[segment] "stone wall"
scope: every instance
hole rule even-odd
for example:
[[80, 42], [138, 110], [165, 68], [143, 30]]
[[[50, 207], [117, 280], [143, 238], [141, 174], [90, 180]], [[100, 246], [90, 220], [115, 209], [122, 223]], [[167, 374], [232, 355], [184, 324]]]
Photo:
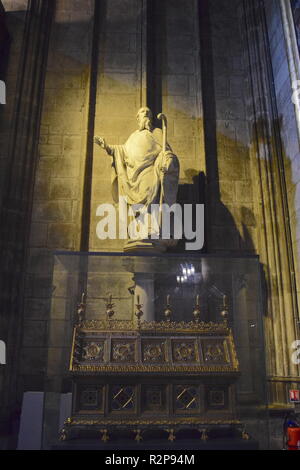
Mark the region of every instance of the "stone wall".
[[201, 80], [201, 47], [199, 34], [199, 8], [196, 1], [187, 2], [183, 0], [178, 1], [173, 0], [164, 2], [163, 9], [160, 3], [154, 19], [156, 24], [155, 53], [158, 59], [159, 64], [156, 71], [155, 79], [161, 81], [161, 101], [163, 112], [168, 116], [168, 138], [173, 150], [180, 160], [180, 185], [192, 185], [200, 171], [205, 171], [205, 163], [203, 133], [203, 118]]
[[[20, 373], [24, 380], [24, 389], [41, 389], [46, 368], [50, 303], [52, 287], [53, 251], [57, 249], [64, 250], [80, 250], [82, 197], [85, 168], [90, 75], [91, 47], [91, 35], [93, 27], [93, 1], [77, 1], [74, 9], [74, 1], [56, 1], [55, 15], [52, 26], [46, 73], [38, 152], [38, 162], [35, 181], [27, 273], [26, 293]], [[64, 329], [64, 317], [63, 302], [59, 302], [61, 311], [54, 310], [50, 342], [51, 348], [60, 343], [61, 333]]]
[[[136, 0], [128, 0], [122, 1], [115, 0], [104, 2], [99, 15], [103, 18], [99, 24], [99, 40], [97, 61], [94, 65], [97, 69], [96, 84], [96, 99], [94, 130], [95, 135], [101, 135], [109, 144], [123, 144], [131, 133], [136, 129], [136, 113], [141, 106], [147, 104], [143, 102], [142, 91], [143, 83], [141, 79], [145, 64], [142, 60], [143, 45], [142, 40], [142, 30], [146, 25], [142, 7], [143, 3]], [[100, 240], [96, 234], [96, 226], [100, 219], [96, 214], [96, 210], [99, 205], [105, 203], [113, 203], [111, 191], [111, 159], [101, 147], [95, 146], [92, 172], [90, 176], [90, 184], [92, 185], [89, 246], [90, 251], [122, 251], [124, 241], [120, 240]]]

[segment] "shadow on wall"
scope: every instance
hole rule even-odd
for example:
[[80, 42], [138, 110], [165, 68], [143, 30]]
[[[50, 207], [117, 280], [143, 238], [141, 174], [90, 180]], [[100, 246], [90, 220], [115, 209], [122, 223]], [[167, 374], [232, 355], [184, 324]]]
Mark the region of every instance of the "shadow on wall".
[[[217, 91], [215, 85], [214, 53], [213, 49], [210, 13], [208, 1], [204, 0], [201, 4], [200, 15], [201, 63], [204, 133], [204, 137], [206, 161], [206, 203], [207, 213], [206, 224], [207, 228], [206, 235], [206, 246], [208, 251], [233, 253], [238, 254], [255, 253], [256, 249], [253, 237], [256, 227], [256, 222], [253, 207], [253, 196], [251, 190], [251, 181], [249, 173], [249, 148], [240, 142], [238, 134], [236, 140], [220, 132], [217, 128], [217, 106], [216, 101]], [[243, 194], [240, 202], [239, 197], [243, 190], [249, 194], [247, 199]], [[224, 125], [230, 130], [231, 123], [229, 119]]]
[[[250, 163], [250, 148], [243, 144], [237, 137], [237, 142], [218, 132], [217, 127], [217, 117], [214, 60], [212, 41], [211, 21], [210, 17], [209, 0], [202, 0], [200, 4], [201, 69], [202, 87], [204, 132], [206, 163], [206, 176], [205, 189], [206, 211], [206, 251], [236, 254], [256, 254], [258, 249], [257, 242], [253, 238], [253, 233], [258, 230], [253, 205], [240, 204], [236, 194], [236, 206], [231, 205], [234, 198], [231, 185], [239, 181], [240, 171], [244, 173], [245, 183], [249, 185], [244, 189], [250, 192], [252, 204], [254, 199], [251, 190]], [[260, 264], [262, 291], [262, 313], [267, 316], [267, 302], [268, 294], [264, 266]], [[225, 155], [220, 155], [219, 147], [229, 150]], [[226, 206], [224, 200], [230, 206], [233, 213]], [[229, 180], [227, 186], [223, 183], [225, 179]], [[251, 142], [254, 137], [250, 135]], [[225, 126], [231, 124], [227, 122]]]

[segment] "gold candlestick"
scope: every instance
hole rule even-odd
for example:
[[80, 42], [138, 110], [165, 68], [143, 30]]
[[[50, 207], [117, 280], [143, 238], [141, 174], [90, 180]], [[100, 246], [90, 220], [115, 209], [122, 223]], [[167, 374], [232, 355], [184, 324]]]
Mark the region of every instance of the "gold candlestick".
[[171, 321], [171, 317], [172, 313], [170, 301], [170, 295], [167, 295], [167, 303], [166, 307], [164, 311], [164, 316], [165, 314], [166, 321], [170, 322]]
[[141, 317], [145, 314], [144, 313], [142, 310], [143, 305], [141, 304], [140, 303], [140, 297], [141, 296], [137, 295], [137, 302], [136, 307], [137, 309], [135, 313], [136, 318], [137, 316], [138, 326], [140, 326], [140, 321]]
[[200, 298], [198, 294], [196, 297], [196, 303], [195, 307], [193, 311], [194, 321], [197, 323], [199, 323], [201, 314], [200, 303]]
[[225, 321], [228, 319], [229, 311], [228, 302], [228, 298], [225, 294], [223, 297], [223, 308], [221, 312], [221, 315]]
[[109, 320], [113, 317], [115, 313], [113, 309], [115, 305], [112, 301], [113, 299], [112, 294], [109, 294], [109, 296], [107, 300], [106, 307], [106, 311], [107, 319]]
[[85, 300], [86, 294], [84, 293], [82, 293], [81, 297], [81, 301], [77, 306], [77, 323], [80, 324], [83, 322], [85, 315], [86, 305]]

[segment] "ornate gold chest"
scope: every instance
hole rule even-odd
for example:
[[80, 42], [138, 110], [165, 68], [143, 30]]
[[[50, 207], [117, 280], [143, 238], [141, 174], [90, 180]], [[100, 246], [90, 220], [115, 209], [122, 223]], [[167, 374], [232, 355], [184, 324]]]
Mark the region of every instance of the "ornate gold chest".
[[175, 439], [176, 433], [186, 430], [194, 430], [201, 433], [204, 439], [208, 430], [220, 426], [238, 426], [239, 422], [236, 417], [235, 400], [235, 383], [239, 373], [239, 366], [231, 329], [227, 325], [226, 319], [220, 323], [188, 322], [139, 322], [108, 320], [81, 321], [74, 329], [70, 368], [73, 379], [73, 405], [72, 416], [66, 423], [61, 435], [62, 439], [100, 435], [105, 442], [112, 433], [125, 431], [138, 441], [149, 431], [163, 431], [168, 433], [169, 440]]

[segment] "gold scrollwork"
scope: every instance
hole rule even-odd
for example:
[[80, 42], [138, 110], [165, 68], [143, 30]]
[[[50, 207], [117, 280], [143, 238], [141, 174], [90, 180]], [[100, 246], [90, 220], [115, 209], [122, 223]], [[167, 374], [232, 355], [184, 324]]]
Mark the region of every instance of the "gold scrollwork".
[[195, 343], [187, 342], [175, 342], [173, 346], [173, 352], [174, 360], [177, 362], [194, 362], [196, 359], [195, 347]]
[[[106, 332], [102, 330], [85, 330], [77, 326], [74, 331], [70, 366], [70, 370], [76, 372], [99, 372], [103, 371], [112, 372], [207, 372], [218, 372], [222, 373], [237, 372], [239, 368], [234, 342], [231, 330], [224, 334], [217, 333], [206, 324], [207, 332], [200, 335], [193, 322], [193, 335], [190, 331], [187, 338], [183, 336], [183, 329], [163, 331], [159, 329], [154, 331], [149, 330], [149, 325], [159, 325], [163, 328], [175, 325], [168, 322], [154, 323], [143, 322], [140, 331], [114, 330]], [[106, 337], [112, 343], [111, 361], [107, 365], [101, 364], [89, 364], [92, 360], [104, 363], [104, 343]], [[167, 357], [167, 344], [171, 341], [172, 358]], [[86, 341], [92, 333], [93, 343], [90, 338], [89, 343], [82, 348], [82, 341]], [[85, 351], [81, 359], [77, 349]], [[184, 328], [190, 328], [187, 323]], [[155, 340], [155, 335], [161, 336]], [[186, 369], [181, 368], [185, 363]], [[215, 328], [220, 324], [213, 324]], [[181, 323], [175, 324], [181, 327]], [[185, 329], [184, 334], [189, 330]], [[118, 362], [122, 364], [113, 364]]]
[[228, 335], [230, 332], [226, 321], [218, 323], [212, 322], [201, 322], [197, 323], [193, 322], [173, 322], [169, 321], [153, 322], [141, 321], [138, 330], [136, 325], [133, 321], [127, 320], [86, 320], [81, 323], [80, 328], [87, 331], [94, 330], [105, 332], [112, 332], [116, 331], [120, 332], [125, 331], [138, 331], [141, 333], [149, 331], [154, 332], [180, 333], [203, 334], [221, 334]]
[[165, 348], [164, 344], [160, 343], [148, 343], [143, 346], [143, 358], [144, 362], [161, 362], [165, 361]]
[[177, 366], [169, 365], [145, 365], [133, 364], [131, 365], [127, 364], [123, 366], [111, 365], [81, 365], [73, 364], [72, 368], [71, 370], [75, 372], [112, 372], [133, 373], [144, 372], [167, 373], [179, 372], [180, 373], [184, 372], [189, 373], [210, 373], [229, 374], [227, 373], [235, 374], [239, 372], [237, 368], [230, 366], [215, 366], [211, 365], [209, 366], [195, 365], [183, 366], [175, 365]]
[[207, 342], [204, 346], [204, 358], [205, 362], [228, 362], [224, 348], [224, 344], [220, 342], [213, 341]]
[[134, 361], [135, 357], [135, 347], [134, 343], [133, 343], [117, 342], [119, 343], [114, 343], [112, 347], [112, 357], [113, 361], [118, 362], [130, 362]]
[[145, 420], [141, 419], [134, 419], [128, 418], [123, 420], [103, 419], [90, 419], [90, 420], [82, 418], [81, 419], [73, 418], [72, 426], [126, 426], [124, 427], [133, 426], [200, 426], [209, 426], [226, 425], [241, 426], [241, 421], [237, 420], [208, 420], [197, 417], [191, 416], [187, 418], [165, 419], [158, 420], [154, 419]]
[[84, 360], [98, 360], [103, 361], [103, 356], [104, 348], [103, 344], [94, 342], [90, 342], [90, 343], [83, 347], [84, 355]]

